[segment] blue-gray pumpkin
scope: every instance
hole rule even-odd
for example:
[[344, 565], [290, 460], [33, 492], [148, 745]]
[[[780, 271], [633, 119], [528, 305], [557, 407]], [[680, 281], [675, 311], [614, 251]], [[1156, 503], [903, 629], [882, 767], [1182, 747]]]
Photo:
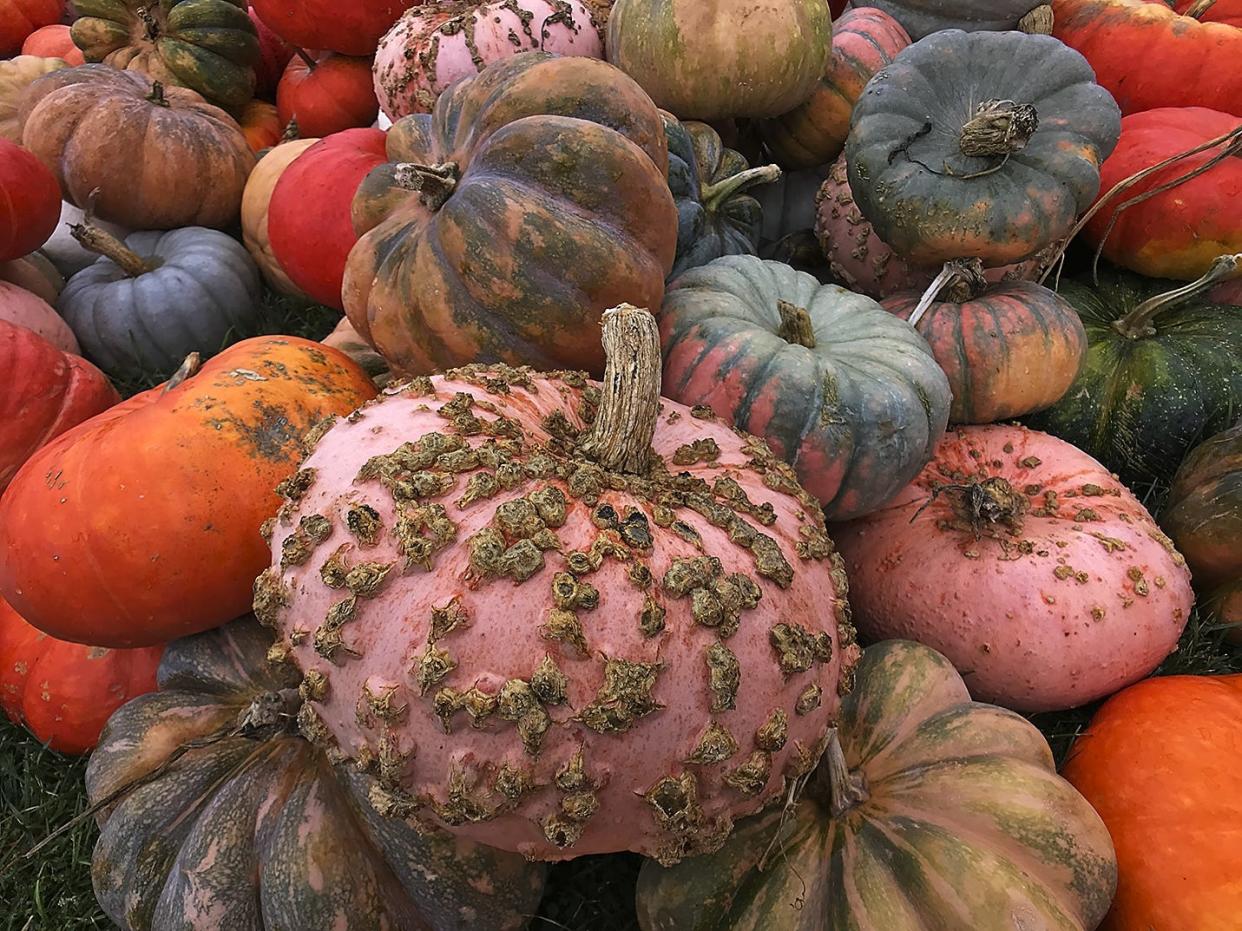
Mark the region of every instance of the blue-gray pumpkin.
[[263, 288], [258, 269], [243, 245], [222, 232], [200, 227], [133, 233], [123, 242], [88, 223], [74, 228], [80, 242], [103, 256], [71, 278], [58, 300], [57, 308], [73, 330], [86, 357], [110, 376], [167, 375], [175, 371], [189, 353], [198, 351], [203, 359], [256, 332]]

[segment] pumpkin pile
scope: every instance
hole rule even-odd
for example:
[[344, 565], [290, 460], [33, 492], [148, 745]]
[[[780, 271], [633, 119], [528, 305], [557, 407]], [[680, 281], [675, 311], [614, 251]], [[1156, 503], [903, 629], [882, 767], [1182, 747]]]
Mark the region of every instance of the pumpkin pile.
[[[574, 931], [813, 931], [1223, 930], [1238, 918], [1242, 821], [1224, 748], [1237, 741], [1242, 638], [1242, 5], [1219, 0], [0, 0], [0, 704], [14, 727], [0, 732], [0, 792], [31, 741], [64, 755], [89, 754], [85, 790], [97, 829], [89, 874], [100, 912], [51, 918], [53, 928], [109, 920], [125, 931], [244, 928], [260, 931], [522, 931], [538, 919]], [[596, 856], [633, 866], [630, 919], [555, 906], [568, 871]], [[0, 846], [49, 857], [57, 840], [0, 829]], [[586, 900], [627, 874], [607, 867], [577, 871]], [[37, 885], [12, 912], [30, 927], [48, 916]]]

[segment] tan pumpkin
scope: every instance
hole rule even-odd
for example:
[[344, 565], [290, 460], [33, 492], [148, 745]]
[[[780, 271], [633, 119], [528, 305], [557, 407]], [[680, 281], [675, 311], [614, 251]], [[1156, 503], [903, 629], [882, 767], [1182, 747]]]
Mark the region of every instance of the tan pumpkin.
[[12, 59], [0, 61], [0, 138], [19, 144], [21, 137], [18, 110], [21, 98], [27, 86], [36, 79], [50, 72], [68, 67], [65, 62], [56, 58], [47, 58], [31, 55], [20, 55]]
[[274, 188], [289, 165], [318, 139], [295, 139], [278, 145], [261, 158], [247, 181], [243, 194], [241, 209], [241, 221], [244, 243], [269, 285], [281, 293], [293, 296], [306, 297], [305, 293], [290, 280], [272, 250], [268, 232], [268, 212]]

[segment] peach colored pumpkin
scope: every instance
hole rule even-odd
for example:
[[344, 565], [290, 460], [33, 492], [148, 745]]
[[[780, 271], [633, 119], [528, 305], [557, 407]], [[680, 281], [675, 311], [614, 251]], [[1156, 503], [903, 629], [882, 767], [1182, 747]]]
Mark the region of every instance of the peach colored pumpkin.
[[414, 113], [430, 113], [441, 92], [456, 81], [476, 74], [488, 65], [524, 51], [543, 50], [554, 54], [604, 58], [603, 20], [597, 24], [589, 8], [579, 0], [472, 0], [440, 0], [411, 7], [380, 41], [374, 64], [374, 85], [381, 109], [393, 120]]
[[282, 635], [272, 654], [295, 662], [305, 675], [302, 731], [337, 758], [351, 758], [380, 777], [380, 813], [443, 824], [456, 836], [547, 861], [628, 848], [669, 862], [722, 845], [736, 819], [782, 797], [790, 782], [814, 766], [858, 651], [852, 642], [842, 569], [815, 503], [763, 442], [737, 433], [711, 415], [659, 398], [659, 335], [650, 313], [625, 305], [605, 313], [603, 339], [610, 360], [602, 388], [579, 373], [538, 374], [529, 369], [472, 367], [405, 383], [327, 431], [289, 482], [272, 541], [273, 566], [256, 581], [255, 614]]
[[286, 168], [303, 152], [319, 140], [311, 138], [280, 143], [260, 159], [248, 180], [242, 197], [241, 220], [244, 243], [269, 285], [284, 294], [295, 296], [307, 296], [288, 277], [273, 253], [268, 235], [268, 210], [274, 188]]
[[63, 351], [80, 355], [80, 347], [70, 327], [48, 303], [35, 294], [7, 281], [0, 281], [0, 319], [29, 328]]
[[851, 581], [851, 599], [860, 631], [870, 638], [913, 638], [944, 653], [957, 665], [975, 698], [1026, 712], [1073, 707], [1106, 696], [1150, 673], [1175, 647], [1193, 603], [1187, 564], [1136, 498], [1092, 458], [1059, 439], [1022, 427], [988, 426], [951, 430], [924, 471], [885, 509], [833, 529]]
[[62, 24], [54, 24], [42, 27], [29, 35], [22, 45], [21, 54], [62, 60], [71, 66], [85, 64], [84, 55], [74, 42], [70, 33], [70, 27]]
[[53, 307], [65, 283], [64, 278], [49, 259], [40, 252], [34, 252], [24, 257], [0, 264], [0, 281], [7, 282], [34, 294]]
[[23, 92], [30, 83], [47, 73], [68, 67], [64, 60], [27, 55], [20, 55], [12, 59], [0, 61], [0, 138], [17, 143], [21, 142], [21, 128], [18, 116], [18, 109]]

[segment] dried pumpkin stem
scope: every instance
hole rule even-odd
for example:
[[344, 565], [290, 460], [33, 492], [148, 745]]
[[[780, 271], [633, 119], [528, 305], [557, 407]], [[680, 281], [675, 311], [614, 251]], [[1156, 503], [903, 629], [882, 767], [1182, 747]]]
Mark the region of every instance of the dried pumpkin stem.
[[981, 259], [976, 258], [951, 260], [946, 262], [942, 269], [925, 290], [908, 321], [911, 325], [916, 327], [933, 303], [942, 298], [957, 303], [961, 303], [973, 299], [988, 286]]
[[295, 114], [290, 119], [283, 132], [279, 142], [282, 143], [293, 141], [300, 138], [300, 128]]
[[93, 223], [89, 215], [84, 215], [82, 223], [68, 225], [74, 239], [87, 250], [105, 256], [117, 264], [128, 277], [135, 278], [159, 268], [159, 263], [147, 260], [137, 254], [118, 238]]
[[810, 349], [816, 348], [817, 342], [814, 335], [812, 322], [807, 310], [784, 300], [778, 300], [777, 307], [781, 322], [777, 332], [778, 336], [788, 342]]
[[160, 36], [160, 30], [159, 21], [150, 7], [144, 6], [139, 6], [136, 11], [136, 15], [143, 25], [146, 40], [153, 42], [157, 40]]
[[458, 167], [453, 161], [442, 164], [427, 166], [411, 163], [397, 163], [393, 169], [393, 180], [396, 185], [405, 190], [421, 192], [425, 204], [432, 210], [437, 210], [447, 201], [456, 187], [458, 180]]
[[145, 98], [150, 102], [156, 105], [164, 107], [170, 107], [170, 103], [167, 100], [163, 83], [155, 80], [152, 84], [152, 88], [150, 94]]
[[1055, 19], [1053, 7], [1048, 3], [1034, 8], [1021, 18], [1017, 24], [1017, 30], [1031, 35], [1052, 35]]
[[1022, 104], [1009, 100], [992, 99], [979, 104], [973, 117], [963, 125], [959, 138], [959, 147], [963, 155], [982, 158], [1005, 157], [1024, 148], [1038, 128], [1039, 122], [1035, 107], [1030, 104]]
[[831, 817], [838, 818], [850, 810], [867, 801], [870, 797], [861, 773], [851, 772], [846, 761], [837, 728], [829, 730], [829, 741], [824, 757], [828, 773], [829, 789], [829, 804]]
[[185, 359], [174, 374], [166, 382], [161, 392], [161, 396], [176, 388], [198, 372], [201, 364], [201, 355], [197, 352], [191, 352]]
[[1199, 19], [1214, 6], [1217, 0], [1201, 0], [1193, 5], [1182, 15], [1196, 19]]
[[299, 47], [295, 47], [294, 50], [295, 54], [306, 64], [309, 70], [313, 72], [318, 67], [318, 63], [303, 49]]
[[1181, 287], [1153, 297], [1139, 304], [1123, 317], [1113, 322], [1114, 329], [1124, 337], [1133, 340], [1154, 336], [1156, 332], [1153, 323], [1155, 317], [1172, 306], [1204, 291], [1219, 281], [1233, 277], [1242, 265], [1242, 253], [1223, 255], [1214, 260], [1208, 271], [1200, 278]]
[[654, 316], [647, 310], [623, 303], [604, 312], [602, 340], [606, 358], [606, 365], [599, 408], [590, 433], [581, 445], [580, 452], [608, 470], [632, 474], [642, 474], [647, 470], [651, 457], [651, 446], [659, 410], [661, 383], [661, 348], [658, 328]]
[[704, 185], [701, 190], [700, 201], [707, 210], [714, 210], [735, 194], [757, 185], [776, 182], [782, 175], [782, 170], [775, 163], [743, 171], [710, 185]]

